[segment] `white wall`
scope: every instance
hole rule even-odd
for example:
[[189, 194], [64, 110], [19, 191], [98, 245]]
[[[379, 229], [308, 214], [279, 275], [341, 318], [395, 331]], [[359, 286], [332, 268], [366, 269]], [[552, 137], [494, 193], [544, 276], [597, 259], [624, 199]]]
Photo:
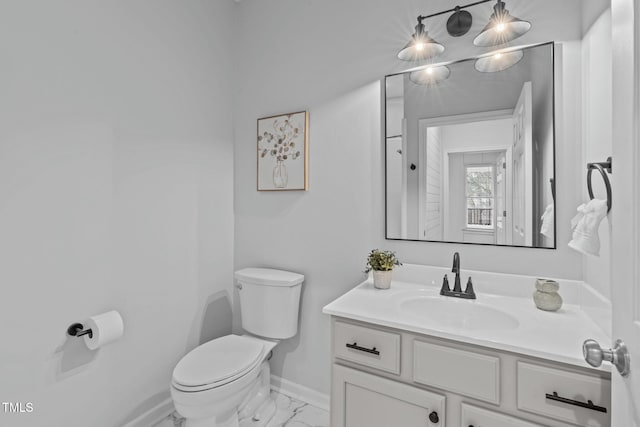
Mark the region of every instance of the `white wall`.
[[[582, 48], [582, 112], [583, 116], [582, 129], [583, 138], [582, 153], [581, 198], [586, 202], [589, 198], [586, 185], [586, 162], [603, 162], [612, 154], [612, 87], [611, 12], [608, 8], [592, 22], [588, 20]], [[599, 257], [584, 255], [584, 279], [606, 297], [610, 298], [610, 266], [611, 224], [608, 217], [600, 224], [599, 233], [601, 248]], [[599, 172], [594, 171], [592, 178], [594, 197], [606, 199], [606, 190]]]
[[507, 118], [500, 118], [442, 126], [443, 153], [462, 152], [480, 152], [489, 150], [504, 149], [510, 148], [513, 142], [513, 119], [509, 117]]
[[[230, 304], [223, 299], [231, 290], [233, 254], [231, 80], [230, 50], [233, 1], [126, 1], [33, 0], [4, 2], [0, 25], [0, 83], [0, 290], [0, 401], [33, 402], [32, 414], [9, 415], [0, 410], [0, 426], [119, 426], [166, 397], [173, 367], [182, 355], [197, 344], [230, 329]], [[66, 337], [65, 330], [72, 323], [111, 309], [119, 309], [125, 321], [125, 337], [93, 353], [79, 339]]]
[[[567, 226], [559, 229], [558, 250], [527, 249], [384, 240], [383, 136], [380, 78], [385, 75], [411, 66], [395, 59], [398, 48], [406, 43], [417, 15], [444, 9], [451, 4], [444, 0], [431, 2], [413, 1], [356, 0], [345, 2], [334, 0], [269, 0], [238, 3], [236, 90], [234, 99], [235, 159], [235, 267], [268, 266], [290, 269], [305, 274], [299, 335], [276, 348], [272, 364], [274, 374], [323, 392], [329, 391], [329, 319], [320, 312], [324, 305], [361, 281], [366, 254], [374, 247], [396, 250], [402, 261], [450, 267], [453, 251], [461, 251], [463, 268], [579, 279], [582, 273], [582, 257], [565, 246], [571, 237]], [[255, 152], [255, 127], [257, 117], [302, 110], [310, 110], [310, 175], [308, 192], [261, 193], [256, 191]], [[576, 65], [580, 71], [580, 43], [566, 43], [566, 63], [558, 62], [558, 76], [564, 80], [558, 89], [557, 175], [559, 196], [558, 223], [567, 224], [578, 201], [578, 160], [573, 161], [581, 143], [577, 138], [580, 84], [573, 78]], [[544, 1], [525, 10], [526, 17], [537, 24], [521, 42], [580, 39], [580, 29], [565, 24], [562, 19], [575, 13], [580, 1]], [[437, 27], [431, 35], [447, 42], [447, 57], [472, 54], [471, 36], [454, 40]], [[524, 16], [515, 3], [510, 9], [515, 16]]]

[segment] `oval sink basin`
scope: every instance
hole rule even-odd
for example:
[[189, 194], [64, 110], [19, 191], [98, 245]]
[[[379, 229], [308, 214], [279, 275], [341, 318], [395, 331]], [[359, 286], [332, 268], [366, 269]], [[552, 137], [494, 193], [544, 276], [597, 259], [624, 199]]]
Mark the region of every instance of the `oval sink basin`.
[[509, 314], [478, 302], [447, 297], [426, 297], [422, 296], [404, 300], [399, 305], [401, 310], [406, 313], [429, 322], [440, 327], [471, 330], [510, 329], [516, 329], [519, 325], [519, 321]]

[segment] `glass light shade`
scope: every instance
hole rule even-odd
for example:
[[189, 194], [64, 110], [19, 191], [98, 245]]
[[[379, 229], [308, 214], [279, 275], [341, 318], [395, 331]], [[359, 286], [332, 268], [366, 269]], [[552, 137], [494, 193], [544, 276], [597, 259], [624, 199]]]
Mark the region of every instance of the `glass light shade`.
[[424, 85], [428, 86], [437, 84], [447, 79], [451, 73], [449, 68], [443, 65], [441, 66], [437, 66], [429, 67], [411, 72], [409, 76], [410, 80], [415, 83], [420, 85]]
[[491, 16], [490, 20], [481, 33], [476, 36], [473, 42], [475, 46], [486, 47], [499, 45], [513, 40], [523, 35], [530, 30], [531, 26], [530, 22], [519, 19], [510, 15], [508, 10], [505, 9], [505, 3], [499, 0], [494, 7], [494, 12]]
[[425, 28], [424, 24], [420, 23], [415, 28], [415, 32], [410, 40], [398, 54], [397, 57], [402, 60], [409, 61], [415, 61], [433, 58], [443, 53], [445, 49], [445, 47], [429, 36]]
[[522, 50], [516, 50], [514, 51], [498, 53], [477, 59], [475, 63], [475, 70], [482, 72], [497, 72], [505, 70], [516, 64], [522, 59], [524, 54]]

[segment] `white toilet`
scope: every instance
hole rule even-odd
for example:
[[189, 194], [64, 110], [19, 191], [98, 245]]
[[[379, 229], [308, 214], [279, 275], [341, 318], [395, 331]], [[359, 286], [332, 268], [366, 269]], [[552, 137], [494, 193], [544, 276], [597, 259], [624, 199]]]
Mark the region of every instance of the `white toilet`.
[[227, 335], [198, 346], [180, 360], [173, 371], [171, 394], [176, 409], [186, 420], [186, 427], [263, 427], [274, 415], [276, 408], [270, 396], [270, 369], [268, 361], [272, 350], [280, 340], [294, 337], [297, 331], [300, 293], [304, 275], [280, 270], [260, 268], [247, 268], [234, 272], [239, 292], [243, 329], [252, 335]]

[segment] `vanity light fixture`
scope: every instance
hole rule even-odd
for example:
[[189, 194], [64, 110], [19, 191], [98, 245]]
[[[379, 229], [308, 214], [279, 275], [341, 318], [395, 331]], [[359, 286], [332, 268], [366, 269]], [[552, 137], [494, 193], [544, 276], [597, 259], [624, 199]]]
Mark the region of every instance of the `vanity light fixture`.
[[509, 42], [523, 35], [529, 31], [531, 27], [531, 23], [512, 16], [506, 8], [505, 3], [501, 0], [497, 0], [494, 10], [490, 18], [489, 22], [478, 36], [473, 41], [474, 45], [482, 47], [495, 46]]
[[411, 72], [409, 76], [410, 80], [415, 83], [421, 85], [429, 86], [437, 84], [447, 79], [450, 74], [450, 70], [447, 66], [443, 65], [437, 66], [429, 66], [425, 68]]
[[486, 73], [503, 71], [515, 65], [523, 58], [524, 54], [522, 50], [512, 50], [514, 51], [502, 52], [496, 52], [489, 55], [478, 58], [475, 63], [475, 69], [480, 72], [486, 72]]
[[[410, 40], [397, 55], [399, 59], [407, 61], [415, 61], [431, 59], [445, 52], [445, 47], [430, 36], [423, 23], [425, 19], [453, 12], [447, 21], [446, 26], [448, 34], [454, 37], [459, 37], [467, 34], [472, 25], [472, 14], [464, 9], [481, 4], [489, 2], [494, 0], [481, 0], [428, 15], [421, 15], [417, 16], [418, 23]], [[476, 36], [473, 42], [475, 46], [487, 47], [506, 43], [523, 35], [531, 28], [531, 23], [512, 16], [506, 8], [503, 0], [497, 0], [494, 10], [488, 23], [480, 34]]]

